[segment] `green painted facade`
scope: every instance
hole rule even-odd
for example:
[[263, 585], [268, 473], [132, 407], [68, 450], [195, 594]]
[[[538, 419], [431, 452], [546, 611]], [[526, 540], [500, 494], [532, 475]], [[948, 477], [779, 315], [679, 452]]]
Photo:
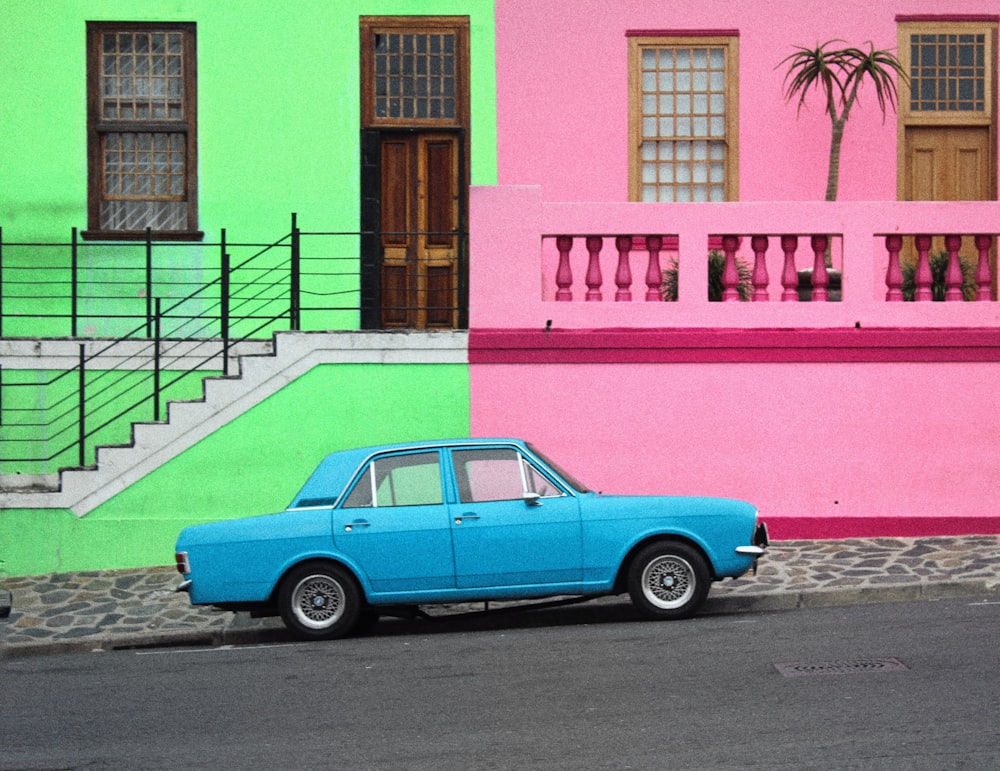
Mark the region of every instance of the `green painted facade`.
[[[223, 229], [230, 244], [271, 244], [289, 235], [292, 212], [304, 232], [357, 233], [360, 229], [360, 15], [467, 15], [470, 26], [470, 177], [474, 186], [497, 183], [494, 23], [493, 0], [347, 0], [290, 3], [195, 0], [58, 0], [40, 5], [23, 0], [6, 0], [1, 4], [0, 89], [0, 226], [6, 246], [0, 253], [6, 269], [3, 336], [70, 336], [68, 321], [35, 318], [39, 303], [18, 299], [20, 271], [44, 265], [49, 282], [58, 278], [63, 285], [46, 292], [46, 311], [67, 314], [71, 232], [87, 229], [86, 21], [195, 22], [197, 31], [198, 222], [204, 241], [157, 250], [158, 293], [177, 298], [184, 290], [167, 286], [197, 279], [199, 266], [215, 270]], [[79, 310], [88, 316], [77, 335], [130, 336], [137, 325], [134, 316], [144, 312], [143, 277], [131, 274], [144, 263], [142, 244], [82, 242], [78, 257], [82, 277], [101, 297]], [[351, 329], [357, 327], [357, 313], [337, 309], [358, 305], [358, 238], [328, 235], [303, 241], [304, 286], [318, 310], [303, 312], [303, 329]], [[15, 244], [64, 243], [64, 248], [19, 247]], [[255, 250], [235, 249], [234, 261]]]
[[469, 433], [468, 367], [464, 365], [428, 364], [321, 364], [81, 519], [66, 510], [0, 510], [0, 576], [35, 575], [56, 572], [172, 564], [174, 540], [187, 524], [283, 510], [323, 456], [336, 450], [386, 442], [465, 436]]
[[[288, 236], [293, 211], [303, 231], [351, 234], [360, 231], [360, 16], [468, 16], [470, 25], [471, 121], [469, 171], [474, 186], [497, 183], [494, 0], [314, 0], [293, 3], [223, 0], [5, 0], [0, 5], [0, 127], [0, 223], [5, 271], [3, 337], [70, 337], [67, 320], [37, 318], [37, 307], [20, 300], [11, 276], [45, 267], [48, 276], [67, 282], [72, 228], [87, 229], [86, 21], [194, 22], [197, 26], [198, 152], [198, 226], [205, 234], [203, 242], [156, 248], [156, 287], [145, 286], [143, 244], [80, 242], [80, 267], [102, 294], [83, 308], [78, 337], [142, 336], [135, 322], [150, 291], [167, 298], [185, 294], [176, 282], [208, 280], [217, 268], [223, 231], [229, 244], [269, 244]], [[171, 562], [174, 537], [188, 523], [282, 509], [322, 455], [343, 447], [415, 438], [469, 434], [468, 368], [460, 365], [345, 365], [319, 367], [83, 518], [61, 510], [0, 510], [0, 576], [165, 564]], [[316, 297], [354, 296], [358, 287], [357, 236], [303, 236], [303, 260], [341, 259], [308, 287]], [[332, 306], [302, 315], [302, 329], [356, 329], [357, 312], [332, 310]], [[48, 304], [68, 312], [69, 302], [59, 288]], [[256, 247], [231, 247], [237, 261]], [[14, 246], [10, 243], [64, 243], [59, 247]], [[262, 327], [255, 336], [268, 337], [279, 325]]]
[[493, 0], [312, 0], [292, 3], [252, 0], [54, 0], [42, 4], [28, 0], [5, 0], [0, 6], [0, 73], [0, 126], [4, 127], [0, 157], [0, 223], [7, 239], [18, 241], [69, 240], [70, 227], [86, 228], [87, 180], [85, 23], [89, 21], [181, 21], [197, 23], [199, 186], [199, 220], [207, 242], [218, 242], [220, 228], [226, 228], [232, 241], [269, 241], [288, 232], [290, 212], [297, 212], [304, 230], [355, 231], [359, 230], [360, 158], [359, 16], [366, 15], [460, 15], [469, 17], [471, 61], [471, 183], [477, 185], [496, 184], [496, 119]]

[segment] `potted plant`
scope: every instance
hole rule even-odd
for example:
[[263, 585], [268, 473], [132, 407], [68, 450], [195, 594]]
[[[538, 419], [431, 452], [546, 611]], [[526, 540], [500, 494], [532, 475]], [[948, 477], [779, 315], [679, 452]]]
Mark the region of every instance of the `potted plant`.
[[[721, 251], [713, 250], [709, 252], [708, 261], [709, 280], [708, 291], [708, 299], [712, 302], [721, 302], [724, 290], [723, 275], [725, 268], [725, 256]], [[672, 258], [667, 268], [663, 269], [663, 282], [661, 288], [663, 300], [669, 302], [677, 302], [678, 294], [678, 258]], [[752, 267], [740, 257], [736, 257], [736, 265], [739, 278], [737, 289], [741, 301], [749, 301], [753, 293], [752, 278]]]
[[[948, 252], [944, 251], [929, 256], [929, 261], [932, 277], [932, 301], [944, 301], [947, 289], [946, 276], [950, 258]], [[975, 300], [978, 288], [976, 276], [978, 262], [960, 258], [960, 264], [962, 275], [962, 288], [963, 299], [967, 301]], [[915, 276], [916, 272], [916, 265], [911, 262], [900, 265], [903, 278], [901, 289], [904, 301], [914, 301], [916, 288]]]

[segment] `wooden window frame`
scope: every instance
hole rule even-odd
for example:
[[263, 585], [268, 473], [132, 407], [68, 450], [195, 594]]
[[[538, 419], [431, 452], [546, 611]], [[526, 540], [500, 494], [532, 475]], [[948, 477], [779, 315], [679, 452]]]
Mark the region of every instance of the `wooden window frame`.
[[628, 46], [629, 108], [629, 149], [628, 153], [629, 173], [629, 201], [642, 202], [642, 146], [643, 142], [642, 71], [642, 52], [647, 49], [706, 47], [723, 48], [725, 52], [725, 134], [726, 158], [723, 184], [725, 201], [739, 201], [739, 32], [735, 30], [714, 30], [704, 31], [672, 30], [658, 31], [639, 30], [627, 32]]
[[[144, 240], [147, 236], [147, 230], [121, 230], [104, 228], [101, 223], [101, 210], [105, 195], [105, 184], [103, 138], [112, 133], [179, 133], [184, 135], [185, 160], [183, 190], [183, 200], [186, 205], [186, 227], [182, 229], [152, 230], [151, 237], [158, 240], [193, 241], [202, 239], [204, 235], [198, 228], [197, 141], [197, 57], [196, 24], [192, 22], [105, 22], [87, 22], [87, 84], [88, 182], [88, 229], [81, 234], [85, 239], [104, 240]], [[182, 52], [184, 85], [182, 119], [157, 120], [153, 119], [107, 120], [102, 117], [101, 88], [102, 83], [101, 60], [103, 34], [110, 32], [179, 32], [183, 35]]]
[[937, 125], [989, 125], [994, 122], [997, 102], [997, 17], [972, 18], [968, 17], [897, 17], [897, 35], [898, 57], [904, 71], [909, 75], [911, 71], [911, 36], [915, 34], [968, 34], [981, 33], [985, 35], [986, 52], [985, 85], [985, 106], [983, 111], [937, 111], [915, 110], [911, 109], [911, 85], [908, 78], [899, 78], [898, 116], [900, 124]]
[[[422, 128], [467, 128], [469, 121], [469, 16], [362, 16], [359, 20], [360, 33], [361, 89], [362, 124], [364, 128], [390, 127]], [[455, 35], [455, 114], [453, 118], [380, 117], [376, 115], [375, 102], [375, 36], [384, 33], [407, 34], [432, 34], [451, 33]]]
[[[905, 74], [911, 73], [911, 36], [915, 34], [967, 34], [980, 31], [986, 34], [986, 82], [985, 107], [982, 112], [968, 111], [935, 111], [911, 110], [911, 85], [908, 78], [898, 78], [897, 141], [897, 197], [902, 199], [904, 195], [903, 171], [906, 167], [906, 145], [907, 129], [912, 127], [985, 126], [989, 128], [989, 146], [991, 155], [996, 158], [998, 131], [997, 121], [998, 79], [998, 26], [1000, 15], [971, 16], [925, 15], [912, 16], [901, 15], [896, 17], [898, 58]], [[996, 198], [996, 175], [994, 171], [991, 186], [991, 197]], [[991, 160], [994, 169], [996, 160]]]

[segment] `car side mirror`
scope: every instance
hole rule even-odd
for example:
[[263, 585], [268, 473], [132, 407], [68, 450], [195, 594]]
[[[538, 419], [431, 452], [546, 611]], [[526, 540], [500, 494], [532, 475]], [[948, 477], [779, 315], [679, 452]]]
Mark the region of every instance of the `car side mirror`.
[[523, 498], [523, 499], [527, 505], [532, 506], [541, 506], [541, 497], [538, 493], [532, 492], [525, 492]]

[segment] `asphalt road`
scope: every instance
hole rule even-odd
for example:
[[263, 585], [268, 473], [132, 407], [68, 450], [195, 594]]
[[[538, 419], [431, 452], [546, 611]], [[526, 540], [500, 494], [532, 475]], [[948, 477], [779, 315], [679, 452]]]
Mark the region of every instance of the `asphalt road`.
[[322, 768], [355, 769], [980, 769], [1000, 767], [1000, 646], [1000, 603], [949, 600], [699, 617], [685, 622], [637, 622], [626, 605], [590, 605], [481, 619], [438, 622], [382, 622], [369, 637], [329, 643], [293, 643], [211, 648], [145, 649], [5, 660], [0, 663], [0, 769]]

